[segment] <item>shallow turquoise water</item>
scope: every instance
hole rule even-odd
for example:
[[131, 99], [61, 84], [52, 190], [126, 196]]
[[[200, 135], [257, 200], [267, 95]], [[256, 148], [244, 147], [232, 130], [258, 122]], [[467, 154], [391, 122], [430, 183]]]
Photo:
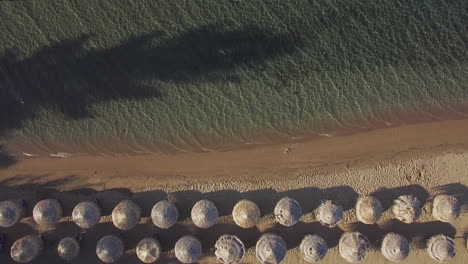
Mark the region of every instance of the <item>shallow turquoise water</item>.
[[378, 124], [465, 116], [468, 112], [468, 4], [463, 0], [449, 1], [335, 1], [331, 0], [301, 1], [84, 1], [28, 1], [0, 2], [0, 47], [1, 131], [4, 143], [26, 152], [30, 150], [92, 152], [160, 151], [218, 149], [228, 146], [317, 133], [332, 134], [339, 130], [372, 127]]

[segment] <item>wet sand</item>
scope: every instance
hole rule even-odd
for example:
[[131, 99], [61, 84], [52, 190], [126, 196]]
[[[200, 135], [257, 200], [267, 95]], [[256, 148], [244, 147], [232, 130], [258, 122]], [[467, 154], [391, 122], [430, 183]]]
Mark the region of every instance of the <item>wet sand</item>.
[[[289, 250], [284, 263], [304, 263], [297, 247], [306, 233], [316, 233], [324, 237], [331, 249], [322, 263], [344, 263], [336, 247], [340, 235], [346, 230], [357, 230], [368, 236], [374, 248], [362, 263], [386, 263], [378, 248], [379, 241], [385, 232], [396, 231], [411, 239], [413, 249], [405, 263], [434, 263], [424, 252], [424, 240], [431, 234], [442, 233], [455, 237], [458, 253], [452, 263], [463, 263], [467, 256], [465, 234], [468, 230], [468, 216], [466, 209], [468, 198], [468, 120], [456, 120], [421, 124], [381, 129], [340, 137], [325, 137], [305, 142], [295, 142], [288, 144], [255, 147], [237, 151], [198, 153], [171, 155], [113, 156], [56, 158], [34, 158], [21, 160], [7, 169], [0, 170], [0, 200], [16, 198], [22, 198], [27, 201], [29, 217], [35, 201], [48, 197], [55, 197], [61, 200], [65, 215], [69, 216], [74, 205], [82, 200], [98, 198], [106, 215], [98, 226], [88, 231], [83, 241], [83, 252], [74, 263], [99, 263], [94, 252], [96, 241], [105, 234], [120, 233], [111, 225], [109, 215], [115, 205], [122, 199], [132, 199], [142, 206], [145, 217], [135, 229], [121, 233], [127, 243], [128, 252], [119, 263], [138, 263], [133, 250], [140, 239], [147, 235], [156, 234], [165, 250], [164, 259], [159, 263], [175, 263], [171, 250], [179, 237], [192, 232], [202, 240], [206, 255], [200, 263], [212, 263], [214, 254], [212, 248], [217, 238], [224, 233], [236, 233], [250, 250], [245, 263], [257, 263], [254, 256], [254, 246], [261, 233], [270, 231], [277, 232], [285, 238]], [[355, 201], [360, 195], [373, 194], [380, 199], [384, 207], [388, 209], [395, 197], [411, 192], [425, 203], [421, 219], [416, 223], [408, 225], [392, 220], [391, 211], [387, 210], [377, 225], [368, 226], [358, 223], [354, 210]], [[30, 217], [13, 228], [0, 230], [7, 235], [8, 249], [16, 238], [34, 232], [43, 232], [49, 246], [36, 263], [59, 263], [55, 250], [59, 239], [65, 236], [78, 234], [80, 230], [67, 216], [53, 229], [44, 230], [36, 226]], [[458, 220], [450, 224], [438, 222], [430, 216], [431, 198], [438, 193], [447, 193], [457, 195], [464, 205], [464, 212]], [[195, 228], [189, 218], [191, 206], [201, 198], [211, 199], [218, 206], [221, 217], [219, 223], [207, 231]], [[286, 195], [297, 199], [302, 205], [304, 214], [299, 224], [288, 228], [276, 225], [272, 212], [276, 201]], [[234, 225], [230, 214], [235, 203], [244, 197], [259, 203], [263, 217], [256, 227], [244, 230]], [[152, 225], [149, 216], [152, 205], [164, 198], [174, 201], [179, 208], [181, 221], [169, 230], [161, 230]], [[346, 210], [345, 217], [337, 228], [329, 229], [321, 226], [315, 218], [314, 211], [323, 199], [332, 199], [342, 204]], [[0, 255], [0, 263], [9, 263], [8, 253]], [[292, 150], [288, 153], [282, 153], [287, 148]]]

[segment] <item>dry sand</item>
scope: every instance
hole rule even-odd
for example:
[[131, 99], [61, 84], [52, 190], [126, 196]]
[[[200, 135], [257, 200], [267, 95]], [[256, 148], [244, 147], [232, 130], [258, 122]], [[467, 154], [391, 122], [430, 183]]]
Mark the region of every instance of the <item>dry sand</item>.
[[[357, 230], [366, 235], [374, 247], [362, 263], [387, 263], [377, 248], [385, 232], [394, 231], [402, 234], [412, 241], [412, 250], [405, 263], [434, 263], [424, 251], [424, 240], [431, 234], [442, 233], [455, 237], [458, 252], [452, 263], [464, 263], [468, 255], [465, 246], [465, 234], [468, 230], [468, 216], [466, 208], [468, 197], [468, 120], [456, 120], [380, 129], [347, 136], [321, 138], [310, 141], [278, 145], [260, 146], [237, 151], [118, 157], [102, 156], [98, 157], [38, 158], [21, 160], [9, 168], [0, 170], [0, 200], [19, 198], [27, 200], [29, 216], [36, 201], [48, 197], [60, 198], [66, 216], [56, 228], [42, 229], [34, 225], [30, 216], [14, 227], [0, 230], [7, 235], [7, 249], [19, 237], [36, 231], [43, 232], [49, 246], [36, 263], [59, 263], [56, 247], [61, 237], [80, 233], [79, 228], [69, 220], [72, 209], [81, 200], [98, 198], [106, 215], [98, 226], [86, 232], [82, 252], [75, 263], [98, 263], [94, 250], [97, 240], [106, 234], [119, 233], [111, 224], [109, 215], [113, 207], [122, 199], [132, 199], [143, 207], [144, 220], [134, 229], [121, 233], [127, 244], [127, 253], [119, 263], [138, 263], [134, 249], [139, 240], [148, 234], [156, 234], [165, 250], [163, 263], [175, 263], [171, 250], [178, 238], [191, 232], [202, 240], [206, 255], [200, 263], [212, 263], [214, 254], [212, 249], [217, 238], [224, 233], [237, 234], [245, 243], [250, 252], [244, 263], [255, 263], [254, 246], [261, 233], [273, 231], [283, 236], [289, 249], [284, 263], [304, 263], [297, 247], [306, 233], [316, 233], [324, 237], [331, 248], [322, 263], [344, 263], [336, 247], [340, 235], [346, 230]], [[464, 214], [452, 224], [437, 222], [431, 215], [431, 198], [438, 193], [456, 194], [464, 205]], [[412, 193], [425, 202], [421, 218], [417, 223], [406, 225], [392, 219], [390, 205], [396, 196]], [[366, 226], [357, 222], [354, 210], [356, 198], [366, 194], [373, 194], [380, 199], [386, 211], [377, 225]], [[191, 206], [201, 198], [211, 199], [218, 206], [221, 218], [218, 224], [208, 230], [196, 229], [189, 219]], [[155, 227], [149, 219], [151, 208], [157, 201], [167, 198], [177, 203], [182, 220], [169, 230], [162, 230]], [[291, 227], [283, 227], [275, 223], [272, 213], [275, 203], [283, 196], [291, 196], [302, 204], [304, 215], [299, 223]], [[255, 228], [245, 229], [234, 226], [231, 214], [234, 203], [243, 198], [257, 202], [264, 216]], [[323, 199], [332, 199], [342, 204], [346, 210], [344, 219], [337, 228], [329, 229], [318, 224], [313, 212]], [[8, 250], [0, 255], [0, 263], [10, 263]], [[293, 150], [288, 153], [282, 153], [287, 146]]]

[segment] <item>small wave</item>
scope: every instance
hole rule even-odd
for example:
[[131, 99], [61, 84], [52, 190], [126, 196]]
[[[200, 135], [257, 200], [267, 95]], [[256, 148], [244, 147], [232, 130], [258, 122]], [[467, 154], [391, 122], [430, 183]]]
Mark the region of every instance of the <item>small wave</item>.
[[72, 154], [64, 152], [59, 152], [55, 154], [49, 154], [49, 156], [54, 157], [63, 158], [67, 158], [71, 156]]
[[34, 154], [28, 153], [23, 152], [22, 154], [28, 157], [38, 157], [39, 155], [38, 154]]
[[317, 135], [327, 137], [332, 137], [335, 135], [331, 134], [325, 133], [320, 133]]

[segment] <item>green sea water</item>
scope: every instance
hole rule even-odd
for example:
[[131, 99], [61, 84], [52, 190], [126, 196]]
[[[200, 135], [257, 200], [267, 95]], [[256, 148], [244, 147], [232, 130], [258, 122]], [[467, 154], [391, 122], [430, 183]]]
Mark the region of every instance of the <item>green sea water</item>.
[[63, 1], [0, 1], [0, 131], [2, 144], [23, 151], [108, 153], [221, 149], [232, 146], [314, 134], [333, 134], [341, 130], [372, 127], [382, 124], [462, 117], [468, 114], [468, 1], [404, 0], [387, 1], [369, 0], [280, 0], [203, 0], [198, 1], [166, 0], [113, 1], [91, 0]]

